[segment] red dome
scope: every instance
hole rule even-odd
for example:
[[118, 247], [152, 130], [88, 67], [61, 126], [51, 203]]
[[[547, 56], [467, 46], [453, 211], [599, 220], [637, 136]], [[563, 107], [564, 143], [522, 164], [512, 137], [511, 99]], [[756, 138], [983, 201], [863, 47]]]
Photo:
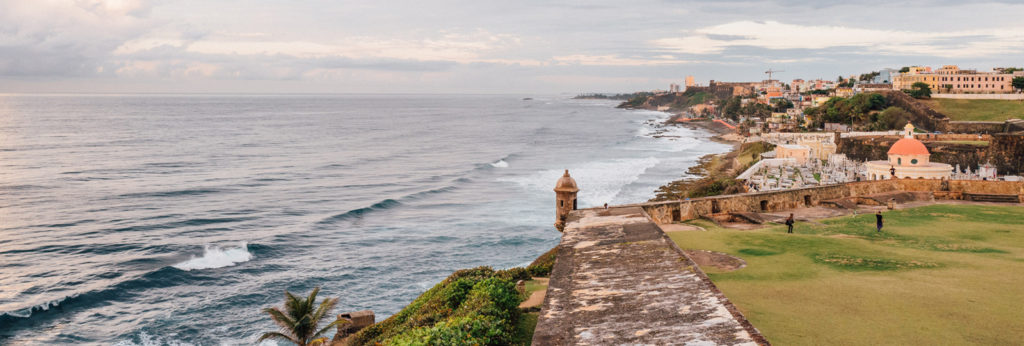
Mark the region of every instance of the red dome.
[[903, 138], [894, 143], [887, 153], [890, 155], [928, 155], [930, 154], [927, 148], [921, 141], [911, 138]]

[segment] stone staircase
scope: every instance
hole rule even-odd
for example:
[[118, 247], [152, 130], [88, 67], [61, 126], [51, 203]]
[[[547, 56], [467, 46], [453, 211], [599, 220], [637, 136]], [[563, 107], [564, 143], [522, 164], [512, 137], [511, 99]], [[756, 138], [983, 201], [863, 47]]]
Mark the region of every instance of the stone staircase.
[[982, 202], [1014, 203], [1021, 203], [1020, 199], [1018, 195], [1002, 194], [983, 194], [963, 193], [963, 200]]

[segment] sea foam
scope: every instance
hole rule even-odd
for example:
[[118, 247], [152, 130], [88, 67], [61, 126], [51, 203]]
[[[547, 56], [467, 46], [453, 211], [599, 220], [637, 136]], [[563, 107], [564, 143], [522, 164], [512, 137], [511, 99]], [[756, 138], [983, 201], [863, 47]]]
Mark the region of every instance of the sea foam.
[[[617, 159], [613, 160], [589, 162], [574, 168], [570, 168], [570, 174], [578, 181], [586, 181], [586, 188], [579, 193], [579, 207], [595, 207], [605, 203], [614, 204], [644, 202], [641, 200], [619, 200], [620, 194], [626, 186], [635, 182], [650, 168], [655, 166], [661, 161], [653, 157], [631, 159]], [[546, 195], [550, 194], [554, 184], [565, 171], [560, 169], [541, 171], [530, 175], [518, 177], [499, 178], [498, 181], [506, 181], [518, 184], [530, 192]]]
[[490, 163], [491, 166], [497, 168], [505, 168], [509, 167], [509, 164], [505, 161], [503, 159], [493, 163]]
[[252, 259], [252, 254], [248, 252], [247, 243], [241, 242], [239, 247], [227, 247], [223, 248], [213, 245], [205, 245], [204, 252], [200, 258], [193, 255], [191, 259], [174, 265], [173, 267], [187, 271], [225, 267], [248, 261]]

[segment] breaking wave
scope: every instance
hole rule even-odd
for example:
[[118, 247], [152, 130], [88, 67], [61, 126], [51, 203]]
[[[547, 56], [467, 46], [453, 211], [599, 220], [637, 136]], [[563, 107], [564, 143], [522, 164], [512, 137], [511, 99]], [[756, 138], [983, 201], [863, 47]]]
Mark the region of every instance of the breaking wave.
[[[578, 181], [586, 181], [588, 186], [579, 193], [579, 199], [580, 207], [591, 207], [600, 205], [604, 203], [614, 204], [644, 202], [618, 200], [620, 194], [626, 186], [636, 181], [649, 169], [659, 164], [660, 160], [656, 156], [636, 159], [620, 159], [605, 161], [590, 162], [578, 167], [569, 169], [573, 177]], [[498, 181], [507, 181], [515, 183], [534, 193], [547, 195], [554, 186], [553, 185], [563, 173], [563, 169], [555, 169], [542, 171], [528, 176], [504, 178], [499, 178]]]
[[491, 166], [497, 168], [506, 168], [510, 165], [506, 162], [503, 159], [493, 163], [490, 163]]
[[205, 245], [203, 256], [199, 257], [192, 256], [191, 259], [174, 265], [173, 267], [186, 271], [226, 267], [235, 265], [239, 263], [246, 262], [252, 259], [252, 255], [248, 250], [247, 242], [241, 242], [238, 247], [227, 247], [223, 248], [213, 245]]

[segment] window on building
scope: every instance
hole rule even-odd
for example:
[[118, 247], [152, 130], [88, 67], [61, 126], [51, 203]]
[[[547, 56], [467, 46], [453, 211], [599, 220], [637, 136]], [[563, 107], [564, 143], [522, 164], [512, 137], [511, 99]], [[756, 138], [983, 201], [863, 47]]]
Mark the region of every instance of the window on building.
[[898, 158], [897, 164], [900, 165], [902, 164], [902, 159], [900, 158]]
[[916, 159], [912, 159], [911, 161], [911, 165], [912, 164], [916, 165], [918, 162], [918, 160]]

